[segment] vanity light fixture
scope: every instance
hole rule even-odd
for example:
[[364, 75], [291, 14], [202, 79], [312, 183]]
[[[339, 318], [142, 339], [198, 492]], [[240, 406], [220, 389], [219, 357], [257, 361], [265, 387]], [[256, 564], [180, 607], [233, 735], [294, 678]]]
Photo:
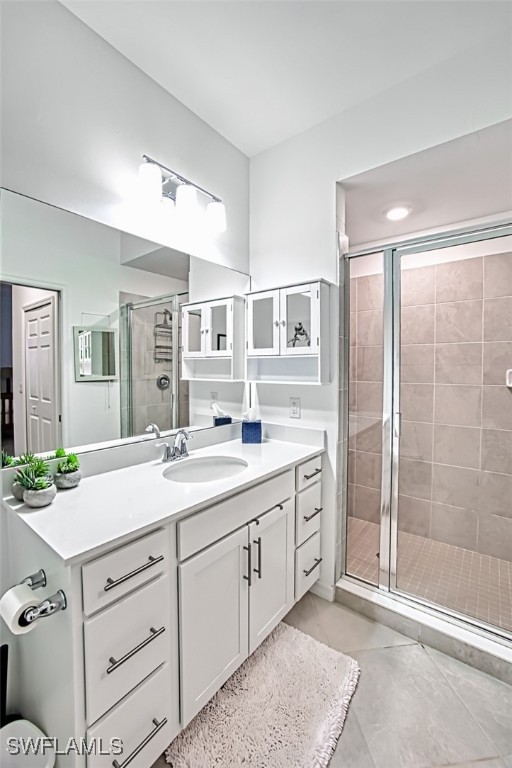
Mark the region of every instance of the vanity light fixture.
[[[147, 201], [152, 203], [156, 198], [156, 184], [158, 180], [158, 200], [162, 200], [170, 210], [171, 204], [175, 202], [176, 213], [188, 221], [197, 220], [197, 215], [199, 211], [198, 192], [209, 199], [206, 210], [206, 220], [208, 227], [213, 234], [218, 234], [226, 230], [226, 217], [224, 204], [220, 198], [160, 163], [146, 154], [142, 156], [144, 161], [139, 168], [139, 178]], [[174, 198], [172, 191], [168, 188], [173, 184], [175, 188]]]
[[391, 221], [399, 221], [404, 219], [410, 214], [411, 210], [410, 208], [403, 206], [397, 206], [390, 209], [385, 212], [386, 218]]

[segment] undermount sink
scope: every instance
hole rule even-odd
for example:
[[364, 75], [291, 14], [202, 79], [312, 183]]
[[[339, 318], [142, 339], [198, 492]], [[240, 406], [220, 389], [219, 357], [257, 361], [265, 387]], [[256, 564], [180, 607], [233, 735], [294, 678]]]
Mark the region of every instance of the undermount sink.
[[163, 475], [166, 479], [176, 482], [187, 483], [194, 483], [209, 482], [224, 479], [240, 473], [247, 468], [248, 463], [242, 459], [228, 456], [206, 456], [208, 457], [189, 458], [181, 459], [170, 465], [164, 470]]

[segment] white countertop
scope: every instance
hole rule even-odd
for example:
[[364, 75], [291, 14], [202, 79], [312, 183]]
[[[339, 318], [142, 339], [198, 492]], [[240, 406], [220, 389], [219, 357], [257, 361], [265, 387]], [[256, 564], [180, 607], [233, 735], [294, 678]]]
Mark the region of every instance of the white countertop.
[[238, 474], [228, 478], [209, 482], [184, 484], [165, 479], [162, 472], [172, 464], [155, 461], [124, 468], [83, 479], [77, 488], [59, 492], [51, 505], [41, 509], [31, 509], [10, 497], [3, 501], [15, 513], [68, 564], [97, 553], [102, 548], [119, 543], [134, 534], [142, 533], [161, 524], [184, 517], [245, 489], [323, 452], [320, 447], [276, 440], [266, 440], [261, 444], [242, 444], [239, 439], [196, 450], [190, 450], [190, 456], [231, 456], [241, 458], [248, 462], [248, 467]]

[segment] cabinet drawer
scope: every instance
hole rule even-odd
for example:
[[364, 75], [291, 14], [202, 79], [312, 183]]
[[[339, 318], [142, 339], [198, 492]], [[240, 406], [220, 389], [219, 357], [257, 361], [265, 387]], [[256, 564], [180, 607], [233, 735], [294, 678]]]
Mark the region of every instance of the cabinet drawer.
[[111, 742], [113, 738], [122, 740], [122, 754], [91, 754], [87, 760], [87, 768], [115, 768], [129, 764], [131, 768], [147, 768], [153, 764], [176, 735], [174, 705], [171, 695], [172, 677], [169, 664], [165, 664], [140, 685], [134, 692], [125, 699], [106, 717], [87, 731], [87, 744], [94, 740], [102, 746], [102, 752], [108, 752], [111, 747]]
[[180, 562], [244, 525], [252, 519], [269, 510], [274, 506], [294, 496], [294, 483], [293, 470], [289, 470], [267, 481], [236, 495], [193, 516], [178, 523], [178, 554]]
[[82, 567], [82, 579], [84, 614], [89, 615], [157, 576], [165, 570], [168, 557], [168, 538], [164, 530], [161, 529], [122, 547], [87, 564]]
[[295, 557], [295, 601], [299, 600], [310, 588], [316, 582], [319, 577], [321, 557], [320, 554], [320, 532], [317, 532], [296, 550]]
[[296, 495], [296, 546], [300, 546], [304, 542], [314, 533], [320, 529], [321, 508], [321, 482], [316, 482]]
[[[86, 668], [86, 703], [88, 723], [93, 723], [154, 670], [170, 658], [170, 592], [168, 576], [163, 576], [138, 590], [106, 610], [85, 622], [84, 633]], [[170, 689], [168, 695], [173, 696]]]
[[322, 456], [317, 456], [302, 464], [296, 468], [296, 490], [298, 492], [311, 485], [321, 479], [322, 465]]

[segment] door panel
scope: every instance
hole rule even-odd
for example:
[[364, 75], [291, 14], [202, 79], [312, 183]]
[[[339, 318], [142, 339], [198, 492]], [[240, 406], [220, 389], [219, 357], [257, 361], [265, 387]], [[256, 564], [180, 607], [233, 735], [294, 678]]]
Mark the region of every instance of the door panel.
[[279, 355], [279, 290], [250, 294], [247, 299], [248, 337], [247, 355], [257, 356]]
[[179, 565], [182, 713], [183, 725], [187, 724], [246, 658], [248, 654], [248, 583], [246, 579], [248, 563], [247, 550], [248, 533], [245, 527]]
[[202, 357], [205, 353], [205, 338], [204, 315], [204, 309], [202, 305], [191, 307], [185, 307], [183, 310], [183, 355], [186, 357]]
[[24, 309], [25, 317], [25, 383], [27, 419], [27, 451], [32, 452], [42, 452], [54, 449], [58, 442], [58, 431], [57, 375], [56, 364], [58, 359], [54, 302], [51, 300], [42, 305]]
[[348, 260], [350, 291], [348, 399], [349, 403], [348, 426], [349, 430], [348, 463], [346, 483], [348, 507], [347, 528], [346, 573], [376, 585], [379, 579], [382, 492], [383, 400], [383, 254], [379, 253]]
[[318, 285], [304, 285], [280, 290], [280, 349], [282, 355], [295, 355], [318, 354], [319, 344], [319, 290]]
[[252, 549], [252, 581], [249, 597], [250, 604], [249, 623], [250, 644], [248, 650], [251, 654], [291, 608], [293, 604], [294, 552], [294, 517], [293, 502], [289, 500], [249, 524], [249, 538]]

